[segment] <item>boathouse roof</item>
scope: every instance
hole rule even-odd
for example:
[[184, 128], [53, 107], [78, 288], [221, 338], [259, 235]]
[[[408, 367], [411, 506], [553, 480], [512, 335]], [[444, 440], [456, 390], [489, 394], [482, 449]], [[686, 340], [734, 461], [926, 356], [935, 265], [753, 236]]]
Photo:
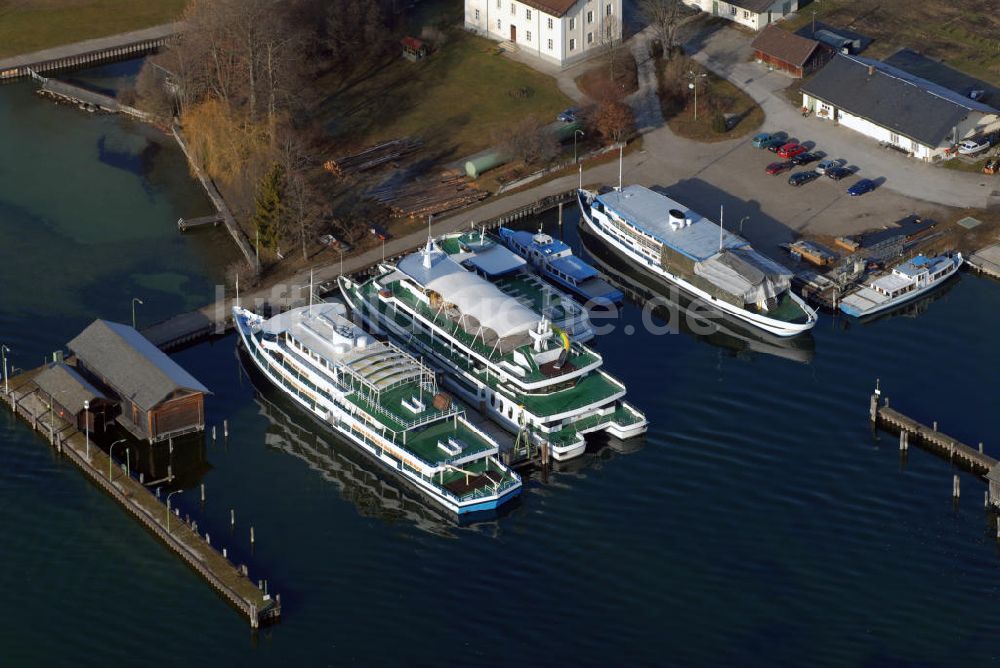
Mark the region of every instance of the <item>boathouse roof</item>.
[[207, 388], [130, 326], [103, 320], [96, 320], [68, 344], [68, 348], [82, 361], [87, 370], [101, 377], [120, 395], [145, 410], [149, 410], [179, 390], [194, 393], [210, 393]]
[[34, 380], [39, 389], [52, 397], [55, 402], [75, 415], [84, 410], [84, 403], [108, 399], [101, 392], [77, 373], [75, 369], [63, 363], [54, 363], [36, 376]]

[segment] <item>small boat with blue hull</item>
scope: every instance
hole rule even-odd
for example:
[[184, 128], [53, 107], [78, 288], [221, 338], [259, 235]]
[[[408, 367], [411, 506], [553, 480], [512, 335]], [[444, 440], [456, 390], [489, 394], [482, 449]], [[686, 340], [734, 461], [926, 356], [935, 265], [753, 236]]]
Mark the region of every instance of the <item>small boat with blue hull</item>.
[[964, 261], [961, 253], [956, 253], [930, 257], [919, 255], [893, 268], [890, 272], [874, 278], [866, 284], [847, 294], [840, 302], [840, 310], [853, 317], [861, 318], [877, 314], [910, 301], [940, 286], [958, 271]]
[[237, 306], [232, 310], [239, 337], [254, 366], [271, 382], [327, 428], [339, 434], [382, 467], [444, 509], [458, 516], [495, 509], [519, 495], [522, 485], [519, 475], [498, 460], [498, 443], [469, 422], [455, 402], [438, 391], [435, 373], [408, 353], [390, 344], [377, 341], [344, 317], [345, 310], [342, 304], [326, 303], [294, 309], [267, 319]]
[[500, 227], [499, 236], [506, 246], [529, 262], [543, 277], [583, 298], [589, 305], [606, 308], [623, 302], [624, 296], [622, 292], [601, 278], [598, 271], [593, 267], [574, 255], [572, 249], [562, 241], [541, 232], [535, 233]]

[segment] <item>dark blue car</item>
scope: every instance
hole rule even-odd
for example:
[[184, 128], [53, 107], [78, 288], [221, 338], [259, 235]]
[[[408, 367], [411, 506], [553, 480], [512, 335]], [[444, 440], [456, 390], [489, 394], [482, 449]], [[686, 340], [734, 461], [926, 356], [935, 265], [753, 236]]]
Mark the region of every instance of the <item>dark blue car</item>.
[[876, 188], [875, 182], [869, 179], [861, 179], [849, 188], [848, 188], [847, 192], [851, 197], [859, 196], [872, 191]]

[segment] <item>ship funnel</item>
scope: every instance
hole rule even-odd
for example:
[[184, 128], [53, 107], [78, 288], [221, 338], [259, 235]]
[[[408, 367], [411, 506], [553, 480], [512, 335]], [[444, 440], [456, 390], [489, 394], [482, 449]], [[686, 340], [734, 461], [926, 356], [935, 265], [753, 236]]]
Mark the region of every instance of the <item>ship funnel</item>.
[[670, 228], [675, 231], [685, 226], [685, 221], [683, 212], [676, 209], [670, 209], [668, 213]]

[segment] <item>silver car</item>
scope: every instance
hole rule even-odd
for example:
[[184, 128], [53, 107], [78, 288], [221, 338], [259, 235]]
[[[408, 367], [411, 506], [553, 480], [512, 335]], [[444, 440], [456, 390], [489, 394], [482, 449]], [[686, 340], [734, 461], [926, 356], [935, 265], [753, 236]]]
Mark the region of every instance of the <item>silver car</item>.
[[820, 174], [824, 174], [830, 169], [840, 166], [839, 160], [835, 159], [824, 159], [815, 167], [815, 171]]

